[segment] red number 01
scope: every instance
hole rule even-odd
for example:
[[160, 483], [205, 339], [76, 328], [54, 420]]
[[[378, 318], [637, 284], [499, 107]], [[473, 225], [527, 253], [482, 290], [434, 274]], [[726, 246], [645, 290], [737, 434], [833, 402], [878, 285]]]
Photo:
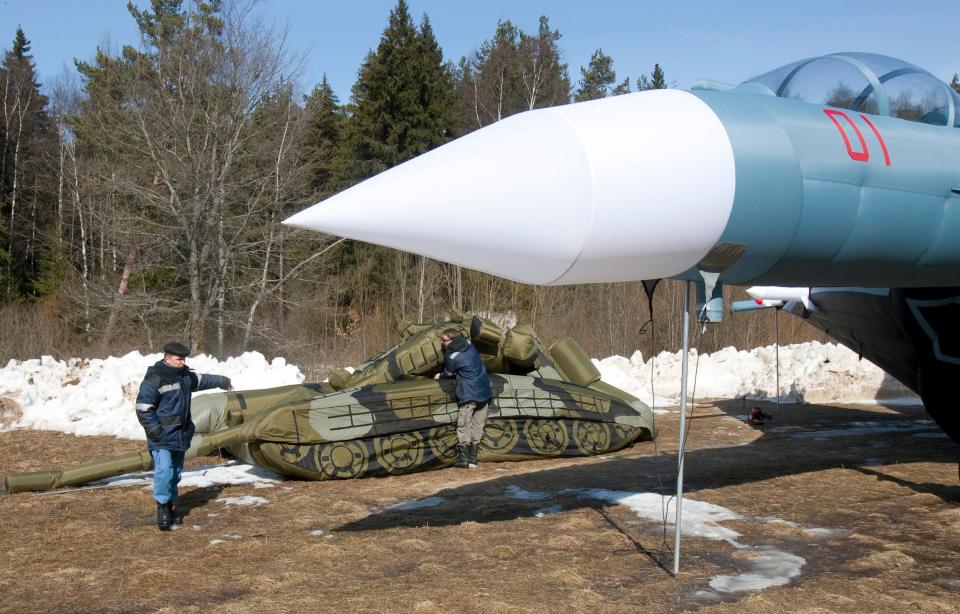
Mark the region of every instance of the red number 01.
[[[833, 109], [823, 109], [824, 112], [838, 129], [850, 158], [856, 161], [868, 162], [870, 158], [870, 153], [862, 133], [855, 123], [845, 112]], [[886, 166], [891, 166], [890, 156], [884, 140], [879, 131], [866, 115], [860, 113], [860, 117], [871, 130], [879, 143], [883, 153]], [[853, 130], [859, 143], [859, 151], [854, 149], [844, 127], [838, 118], [842, 118]]]

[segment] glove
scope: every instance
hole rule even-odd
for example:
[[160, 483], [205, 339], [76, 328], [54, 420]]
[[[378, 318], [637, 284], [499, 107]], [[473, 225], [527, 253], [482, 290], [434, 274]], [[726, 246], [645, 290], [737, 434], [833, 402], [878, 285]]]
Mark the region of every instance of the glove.
[[225, 390], [233, 390], [233, 388], [232, 383], [230, 378], [225, 376], [222, 376], [223, 381], [221, 385], [221, 388]]
[[163, 433], [163, 429], [159, 426], [146, 432], [147, 439], [151, 442], [157, 443], [161, 440]]

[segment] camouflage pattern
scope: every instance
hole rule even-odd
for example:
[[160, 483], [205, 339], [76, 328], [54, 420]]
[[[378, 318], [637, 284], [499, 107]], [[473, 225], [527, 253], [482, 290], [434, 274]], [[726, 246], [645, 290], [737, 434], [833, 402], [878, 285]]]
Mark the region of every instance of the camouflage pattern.
[[[276, 472], [318, 480], [399, 474], [449, 466], [456, 460], [456, 419], [459, 412], [450, 380], [415, 380], [407, 382], [372, 385], [324, 396], [273, 411], [258, 422], [250, 434], [250, 449], [261, 465]], [[494, 394], [478, 457], [481, 462], [599, 454], [617, 450], [652, 432], [649, 411], [641, 404], [570, 383], [518, 375], [490, 375]]]
[[[213, 393], [193, 399], [193, 418], [198, 430], [186, 458], [211, 454], [222, 448], [247, 462], [290, 477], [317, 480], [396, 475], [450, 466], [456, 461], [456, 424], [459, 410], [454, 395], [455, 381], [432, 379], [443, 368], [442, 331], [451, 327], [462, 331], [476, 345], [490, 373], [493, 395], [478, 457], [481, 462], [596, 455], [618, 450], [641, 438], [654, 437], [653, 414], [647, 406], [629, 394], [601, 381], [599, 372], [574, 340], [565, 337], [546, 350], [529, 325], [518, 324], [504, 334], [494, 322], [476, 316], [428, 325], [403, 323], [400, 327], [402, 342], [360, 366], [352, 373], [343, 369], [333, 373], [327, 383], [285, 386], [266, 390]], [[56, 488], [149, 468], [149, 456], [135, 455], [66, 470], [9, 475], [4, 483], [10, 492]]]

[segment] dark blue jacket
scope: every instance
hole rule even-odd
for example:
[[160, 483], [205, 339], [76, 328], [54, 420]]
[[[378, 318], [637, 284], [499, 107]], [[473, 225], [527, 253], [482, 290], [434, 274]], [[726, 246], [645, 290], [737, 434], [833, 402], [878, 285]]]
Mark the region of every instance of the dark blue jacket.
[[458, 336], [445, 348], [443, 377], [456, 377], [456, 397], [459, 406], [469, 402], [485, 402], [490, 400], [492, 395], [489, 377], [477, 349], [462, 336]]
[[195, 429], [191, 416], [191, 400], [192, 392], [214, 388], [230, 388], [230, 379], [224, 376], [193, 373], [188, 367], [175, 368], [168, 365], [161, 360], [149, 368], [140, 387], [136, 402], [136, 415], [146, 433], [149, 450], [164, 449], [174, 451], [184, 451], [188, 449]]

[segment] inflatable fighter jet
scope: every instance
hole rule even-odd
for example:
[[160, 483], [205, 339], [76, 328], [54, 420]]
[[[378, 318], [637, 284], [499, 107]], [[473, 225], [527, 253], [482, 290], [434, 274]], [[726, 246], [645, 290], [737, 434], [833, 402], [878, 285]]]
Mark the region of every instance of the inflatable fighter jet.
[[[826, 325], [827, 332], [884, 367], [920, 395], [932, 416], [951, 437], [960, 442], [960, 413], [947, 402], [960, 373], [960, 257], [960, 97], [948, 85], [916, 66], [883, 55], [843, 53], [797, 61], [736, 86], [700, 81], [690, 91], [656, 90], [522, 113], [472, 133], [381, 174], [289, 218], [288, 224], [402, 249], [526, 283], [562, 284], [671, 278], [695, 280], [710, 317], [719, 318], [723, 283], [870, 289], [845, 293], [834, 313], [847, 311], [842, 329]], [[447, 241], [451, 205], [471, 228]], [[881, 356], [866, 336], [879, 328], [888, 339]]]

